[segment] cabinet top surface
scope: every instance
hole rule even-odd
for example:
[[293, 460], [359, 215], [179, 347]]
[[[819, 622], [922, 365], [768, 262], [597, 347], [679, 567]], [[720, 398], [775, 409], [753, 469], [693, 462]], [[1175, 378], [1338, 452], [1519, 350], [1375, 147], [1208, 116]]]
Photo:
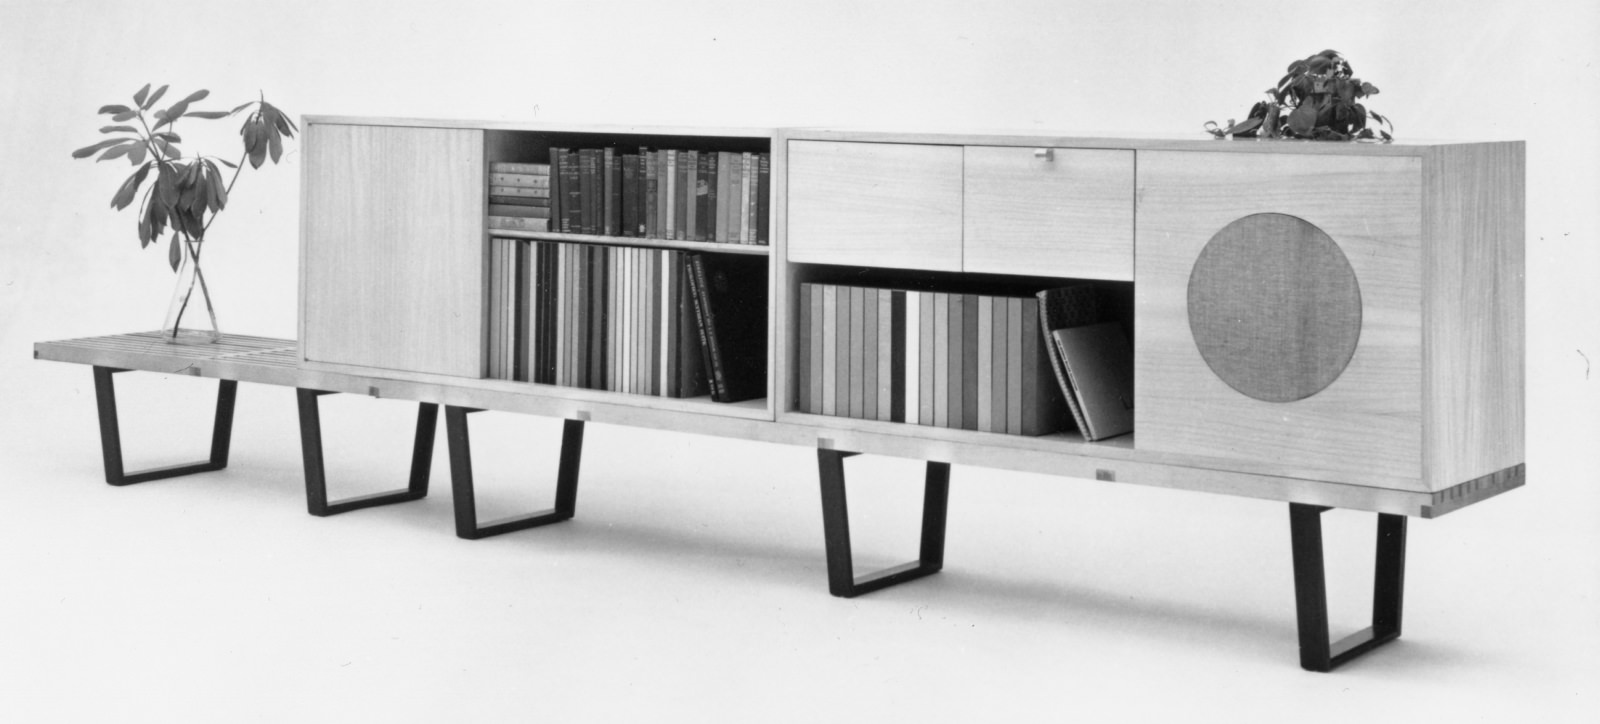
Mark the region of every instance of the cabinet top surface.
[[1517, 140], [1398, 139], [1390, 144], [1256, 139], [1220, 140], [1209, 138], [1199, 131], [1188, 137], [1164, 135], [1073, 133], [1039, 129], [978, 130], [889, 130], [865, 128], [777, 128], [666, 126], [564, 122], [560, 123], [416, 118], [309, 115], [302, 117], [303, 124], [370, 125], [427, 128], [461, 128], [554, 133], [619, 134], [744, 137], [857, 142], [1058, 147], [1262, 153], [1419, 156], [1439, 147], [1503, 143], [1524, 144]]

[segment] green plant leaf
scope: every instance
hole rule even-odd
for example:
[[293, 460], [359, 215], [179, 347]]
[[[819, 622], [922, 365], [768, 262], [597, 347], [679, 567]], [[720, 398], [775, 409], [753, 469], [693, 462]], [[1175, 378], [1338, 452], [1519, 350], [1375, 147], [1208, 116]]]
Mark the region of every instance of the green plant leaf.
[[145, 179], [150, 169], [150, 165], [145, 165], [129, 176], [119, 188], [112, 199], [111, 206], [118, 211], [127, 207], [132, 201], [139, 187]]
[[121, 157], [132, 151], [135, 146], [139, 145], [137, 141], [123, 139], [120, 144], [112, 147], [101, 154], [97, 161], [105, 161]]
[[134, 94], [133, 98], [136, 105], [143, 107], [147, 96], [151, 88], [151, 84], [146, 83], [139, 91]]
[[1287, 120], [1288, 127], [1295, 135], [1308, 135], [1314, 127], [1317, 116], [1317, 109], [1313, 103], [1302, 103], [1292, 112]]
[[189, 104], [196, 102], [205, 98], [209, 95], [209, 90], [202, 89], [194, 92], [183, 99], [182, 103]]
[[142, 103], [142, 109], [147, 110], [157, 102], [158, 102], [168, 89], [168, 85], [164, 85], [159, 88], [147, 99]]
[[182, 100], [165, 110], [165, 113], [158, 113], [159, 123], [151, 130], [155, 130], [174, 122], [181, 117], [187, 112], [189, 105], [189, 100]]
[[131, 126], [123, 125], [115, 125], [113, 126], [105, 126], [99, 129], [99, 132], [103, 134], [118, 132], [124, 132], [137, 133], [139, 130]]
[[115, 114], [112, 118], [113, 122], [120, 123], [133, 119], [139, 115], [134, 111], [127, 111]]
[[282, 153], [282, 146], [281, 135], [274, 130], [268, 134], [268, 141], [270, 156], [273, 163], [277, 164], [280, 160]]
[[1249, 132], [1254, 130], [1261, 126], [1263, 119], [1262, 117], [1253, 117], [1232, 126], [1225, 131], [1230, 135], [1236, 135]]
[[205, 162], [208, 170], [207, 176], [210, 186], [210, 200], [213, 213], [226, 207], [227, 193], [220, 169], [208, 158]]
[[96, 112], [99, 114], [115, 114], [126, 113], [130, 111], [129, 107], [117, 104], [103, 106]]
[[240, 111], [245, 109], [256, 103], [256, 101], [251, 101], [237, 106], [228, 113], [231, 115], [236, 114]]
[[226, 117], [230, 114], [224, 111], [193, 111], [185, 114], [186, 117], [190, 117], [206, 119], [218, 119]]
[[220, 163], [226, 166], [231, 169], [236, 169], [239, 167], [237, 165], [224, 159], [217, 159]]
[[1380, 92], [1377, 87], [1370, 83], [1363, 82], [1361, 85], [1361, 89], [1364, 95], [1376, 95]]
[[130, 164], [137, 166], [144, 163], [147, 152], [147, 147], [141, 143], [127, 154]]
[[171, 214], [179, 200], [180, 196], [174, 172], [164, 172], [158, 177], [155, 187], [155, 193], [158, 203]]
[[177, 134], [173, 132], [168, 131], [166, 132], [160, 132], [153, 134], [153, 137], [159, 139], [164, 140], [170, 143], [181, 143], [182, 141], [181, 137]]
[[103, 140], [91, 145], [75, 150], [72, 154], [72, 158], [77, 159], [87, 158], [104, 149], [117, 144], [129, 142], [129, 139], [118, 138]]
[[181, 157], [181, 150], [173, 143], [168, 142], [165, 138], [154, 138], [155, 145], [167, 159], [175, 159]]
[[174, 233], [171, 240], [169, 247], [168, 257], [169, 263], [175, 274], [178, 270], [182, 254], [181, 244], [178, 233]]

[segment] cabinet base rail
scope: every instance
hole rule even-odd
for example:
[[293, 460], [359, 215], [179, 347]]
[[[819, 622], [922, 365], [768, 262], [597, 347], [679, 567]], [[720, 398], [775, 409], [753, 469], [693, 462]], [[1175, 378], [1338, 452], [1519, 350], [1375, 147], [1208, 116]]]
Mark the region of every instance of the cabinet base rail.
[[947, 515], [950, 464], [941, 462], [926, 462], [919, 560], [857, 577], [854, 572], [845, 486], [844, 459], [859, 453], [825, 449], [818, 449], [826, 553], [830, 592], [833, 596], [850, 598], [936, 573], [942, 569]]
[[1376, 648], [1399, 638], [1401, 629], [1407, 520], [1404, 515], [1378, 514], [1372, 626], [1330, 644], [1321, 522], [1320, 516], [1329, 507], [1290, 503], [1290, 520], [1301, 667], [1309, 671], [1328, 672]]
[[219, 380], [209, 459], [201, 462], [179, 464], [130, 473], [125, 472], [123, 460], [113, 375], [128, 370], [95, 365], [93, 369], [103, 459], [106, 482], [114, 486], [122, 486], [204, 472], [221, 470], [227, 467], [237, 387], [235, 380]]
[[337, 501], [329, 501], [325, 473], [318, 398], [331, 392], [297, 387], [299, 422], [305, 473], [308, 512], [314, 516], [325, 517], [370, 507], [420, 500], [428, 494], [437, 419], [437, 404], [420, 402], [408, 486], [403, 489], [348, 498]]
[[474, 540], [567, 520], [574, 517], [584, 428], [584, 421], [568, 419], [564, 423], [558, 470], [554, 508], [481, 524], [477, 520], [468, 423], [467, 415], [482, 410], [446, 405], [445, 412], [457, 537]]

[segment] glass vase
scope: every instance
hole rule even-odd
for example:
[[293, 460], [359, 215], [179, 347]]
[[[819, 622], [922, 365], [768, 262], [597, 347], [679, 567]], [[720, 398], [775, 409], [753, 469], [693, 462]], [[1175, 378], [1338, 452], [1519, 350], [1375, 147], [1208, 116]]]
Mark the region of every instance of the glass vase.
[[163, 340], [171, 344], [194, 345], [216, 343], [221, 337], [214, 311], [198, 256], [198, 243], [182, 242], [179, 266], [176, 273], [176, 282], [162, 329]]

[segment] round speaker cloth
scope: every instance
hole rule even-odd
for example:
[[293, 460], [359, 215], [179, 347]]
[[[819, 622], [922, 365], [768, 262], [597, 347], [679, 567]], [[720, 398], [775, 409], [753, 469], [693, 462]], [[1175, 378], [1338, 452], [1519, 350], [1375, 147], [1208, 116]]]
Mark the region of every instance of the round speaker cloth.
[[1352, 359], [1361, 331], [1362, 307], [1358, 280], [1345, 254], [1327, 233], [1305, 220], [1285, 214], [1261, 213], [1237, 219], [1216, 233], [1203, 248], [1189, 274], [1188, 313], [1192, 335], [1205, 362], [1218, 377], [1236, 391], [1256, 399], [1271, 402], [1291, 402], [1313, 396], [1335, 382]]

